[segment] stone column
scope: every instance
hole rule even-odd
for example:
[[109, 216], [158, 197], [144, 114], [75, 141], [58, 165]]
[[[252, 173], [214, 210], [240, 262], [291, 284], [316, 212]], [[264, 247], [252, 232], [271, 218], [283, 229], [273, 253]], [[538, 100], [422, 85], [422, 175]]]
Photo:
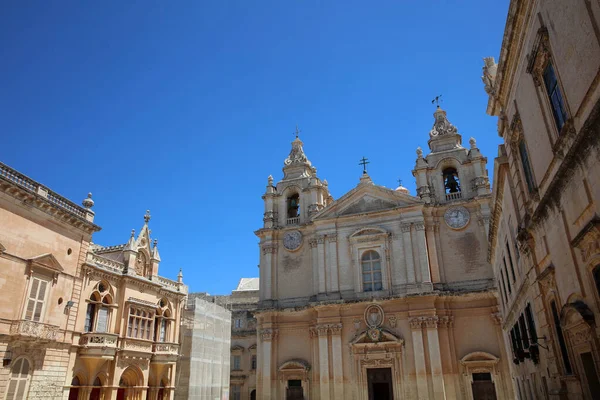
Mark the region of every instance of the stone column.
[[328, 264], [327, 268], [329, 271], [328, 275], [330, 284], [329, 292], [334, 293], [339, 292], [338, 266], [337, 257], [337, 235], [333, 234], [334, 235], [327, 235], [328, 247], [327, 253], [328, 257]]
[[327, 325], [318, 325], [316, 328], [318, 336], [319, 348], [320, 388], [320, 400], [330, 400], [329, 369], [329, 360], [328, 337], [328, 330], [329, 330]]
[[439, 229], [439, 222], [435, 222], [427, 226], [425, 231], [426, 235], [428, 252], [431, 270], [431, 279], [433, 283], [437, 283], [441, 282], [439, 262], [438, 257], [437, 250], [437, 246], [435, 236], [435, 231]]
[[330, 325], [330, 328], [332, 336], [332, 358], [333, 378], [334, 400], [345, 400], [344, 393], [343, 371], [342, 348], [342, 342], [341, 338], [342, 330], [342, 323]]
[[443, 338], [439, 340], [445, 340], [446, 345], [449, 350], [449, 354], [451, 361], [449, 368], [445, 375], [445, 384], [446, 400], [454, 400], [460, 397], [457, 391], [460, 385], [458, 385], [456, 381], [457, 377], [457, 370], [455, 365], [457, 361], [453, 353], [453, 343], [451, 343], [450, 331], [453, 326], [453, 316], [441, 316], [438, 320], [438, 327], [446, 328], [438, 332]]
[[406, 273], [406, 268], [401, 268], [400, 266], [404, 257], [404, 253], [402, 239], [402, 235], [393, 234], [391, 242], [392, 263], [396, 262], [396, 265], [392, 264], [391, 266], [392, 272], [392, 287], [397, 286], [402, 284], [406, 284], [407, 280]]
[[432, 374], [434, 397], [434, 399], [438, 399], [445, 400], [445, 389], [443, 373], [440, 347], [438, 331], [438, 316], [433, 317], [428, 317], [425, 321], [428, 342], [430, 362]]
[[325, 252], [325, 240], [324, 236], [318, 236], [316, 240], [317, 240], [317, 250], [319, 278], [319, 294], [326, 294], [326, 281], [327, 283], [326, 275]]
[[411, 238], [411, 223], [402, 223], [401, 226], [405, 259], [407, 274], [407, 284], [414, 285], [416, 280], [414, 260], [413, 261], [413, 256]]
[[415, 226], [417, 239], [417, 243], [419, 255], [419, 264], [421, 280], [422, 283], [431, 283], [431, 275], [429, 267], [429, 259], [427, 249], [426, 239], [425, 234], [425, 228], [424, 223], [416, 223]]
[[313, 283], [313, 294], [316, 295], [319, 293], [319, 265], [318, 261], [317, 240], [315, 239], [309, 239], [309, 243], [311, 250], [312, 269]]
[[424, 345], [422, 333], [422, 329], [423, 317], [414, 317], [409, 320], [412, 333], [413, 349], [415, 361], [415, 367], [417, 390], [417, 400], [429, 400], [426, 365], [425, 360]]
[[271, 385], [272, 379], [271, 363], [272, 355], [272, 340], [276, 338], [278, 330], [274, 329], [265, 329], [261, 332], [262, 344], [262, 380], [262, 394], [261, 399], [267, 400], [272, 398], [272, 389]]

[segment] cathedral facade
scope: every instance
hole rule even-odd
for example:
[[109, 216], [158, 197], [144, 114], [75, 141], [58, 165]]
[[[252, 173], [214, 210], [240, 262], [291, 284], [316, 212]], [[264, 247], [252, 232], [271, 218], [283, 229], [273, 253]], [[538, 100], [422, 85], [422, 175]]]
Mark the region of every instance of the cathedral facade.
[[300, 138], [293, 141], [291, 152], [284, 162], [283, 178], [275, 185], [270, 175], [264, 197], [264, 226], [255, 233], [260, 239], [260, 299], [257, 313], [258, 333], [257, 399], [442, 399], [513, 398], [505, 349], [498, 314], [498, 303], [491, 265], [487, 262], [490, 191], [485, 159], [472, 137], [466, 149], [455, 126], [448, 121], [445, 111], [438, 107], [428, 143], [431, 151], [426, 156], [419, 147], [414, 172], [418, 195], [413, 197], [406, 188], [389, 189], [375, 184], [365, 170], [357, 186], [335, 201], [330, 194], [327, 181], [320, 179], [304, 152]]

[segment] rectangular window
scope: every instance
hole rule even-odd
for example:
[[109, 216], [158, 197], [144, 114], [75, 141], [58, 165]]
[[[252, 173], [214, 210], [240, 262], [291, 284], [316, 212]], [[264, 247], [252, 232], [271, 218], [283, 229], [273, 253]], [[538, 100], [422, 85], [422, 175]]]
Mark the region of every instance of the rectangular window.
[[565, 123], [567, 116], [563, 101], [562, 95], [560, 90], [554, 68], [550, 61], [543, 72], [543, 77], [556, 125], [559, 132], [560, 132]]
[[29, 294], [27, 302], [27, 307], [25, 311], [25, 317], [24, 319], [32, 321], [39, 322], [42, 318], [42, 314], [48, 285], [48, 281], [43, 280], [37, 277], [32, 277], [31, 282]]
[[256, 355], [252, 355], [251, 358], [251, 368], [252, 370], [256, 370], [257, 364], [257, 357]]
[[500, 272], [500, 276], [502, 284], [504, 296], [505, 302], [505, 304], [508, 304], [508, 296], [504, 279], [504, 277], [501, 271]]
[[241, 319], [235, 319], [234, 326], [237, 330], [238, 329], [242, 327], [242, 323]]
[[160, 323], [159, 341], [161, 342], [165, 342], [166, 339], [167, 323], [166, 319], [163, 318]]
[[530, 193], [534, 191], [535, 185], [532, 172], [525, 141], [521, 139], [518, 145], [523, 171], [528, 189]]
[[508, 289], [508, 293], [511, 294], [512, 292], [512, 290], [510, 282], [508, 276], [508, 274], [507, 269], [505, 264], [504, 272], [506, 280], [507, 287]]
[[129, 337], [147, 340], [151, 340], [151, 332], [153, 332], [154, 312], [145, 311], [131, 307], [129, 314], [129, 319], [127, 331], [127, 336]]
[[96, 332], [103, 333], [104, 333], [108, 331], [108, 309], [104, 307], [100, 307], [98, 311], [98, 318], [96, 328]]
[[509, 263], [513, 279], [513, 283], [516, 280], [514, 267], [512, 258], [509, 246], [508, 239], [506, 242], [506, 250], [509, 261]]
[[91, 332], [93, 328], [94, 323], [95, 309], [95, 304], [88, 304], [87, 307], [85, 324], [84, 329], [85, 332]]
[[566, 375], [572, 375], [572, 369], [569, 358], [567, 348], [562, 329], [558, 312], [554, 301], [552, 301], [550, 305], [551, 305], [551, 310], [552, 312], [554, 325], [558, 341], [559, 346], [561, 353]]
[[241, 356], [237, 355], [234, 355], [233, 358], [233, 370], [241, 370]]
[[537, 333], [530, 304], [528, 304], [525, 309], [525, 316], [527, 323], [529, 333], [530, 337], [532, 343], [537, 343]]
[[525, 319], [522, 313], [519, 318], [519, 322], [518, 322], [522, 336], [522, 342], [523, 346], [521, 346], [525, 349], [529, 349], [529, 341], [528, 334], [525, 322]]
[[232, 385], [232, 393], [231, 400], [240, 400], [241, 398], [241, 386], [239, 385]]

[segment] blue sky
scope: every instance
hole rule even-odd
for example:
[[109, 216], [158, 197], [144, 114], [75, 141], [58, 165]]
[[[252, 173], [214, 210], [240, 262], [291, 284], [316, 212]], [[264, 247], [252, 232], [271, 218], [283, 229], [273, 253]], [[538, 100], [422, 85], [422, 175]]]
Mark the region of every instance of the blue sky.
[[360, 157], [370, 158], [369, 172], [375, 183], [395, 188], [398, 177], [415, 194], [413, 174], [416, 146], [427, 148], [428, 133], [433, 123], [431, 98], [442, 93], [442, 106], [467, 143], [474, 135], [491, 171], [499, 142], [495, 119], [485, 114], [487, 99], [480, 77], [485, 55], [498, 58], [509, 0], [413, 1], [280, 1], [199, 1], [4, 2], [0, 15], [1, 83], [0, 100], [1, 160], [70, 199], [80, 202], [90, 190], [95, 201], [96, 222], [103, 228], [93, 239], [104, 246], [125, 243], [132, 228], [139, 232], [146, 209], [151, 209], [153, 238], [159, 238], [160, 274], [174, 279], [180, 267], [191, 290], [228, 294], [242, 277], [258, 276], [259, 251], [254, 231], [262, 226], [263, 204], [261, 199], [269, 173], [278, 181], [298, 123], [306, 154], [337, 199], [356, 185], [361, 174]]

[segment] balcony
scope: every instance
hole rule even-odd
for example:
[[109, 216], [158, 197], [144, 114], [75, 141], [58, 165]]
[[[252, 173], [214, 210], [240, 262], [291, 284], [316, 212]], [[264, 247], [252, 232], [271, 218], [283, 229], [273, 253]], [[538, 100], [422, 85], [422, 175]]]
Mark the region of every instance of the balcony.
[[144, 353], [151, 354], [152, 352], [152, 342], [147, 340], [138, 339], [132, 338], [119, 338], [119, 349], [120, 351], [140, 353]]
[[84, 333], [81, 337], [79, 343], [79, 355], [83, 358], [95, 358], [114, 359], [117, 348], [118, 334], [102, 333], [95, 333], [91, 332], [89, 333]]
[[59, 334], [59, 328], [58, 326], [41, 323], [28, 320], [13, 321], [10, 328], [10, 334], [12, 335], [19, 336], [24, 339], [39, 341], [57, 341]]
[[179, 356], [179, 344], [175, 343], [159, 342], [161, 343], [154, 343], [152, 346], [153, 355], [152, 359], [152, 363], [172, 363], [176, 362]]
[[298, 225], [299, 223], [299, 217], [295, 217], [291, 218], [287, 218], [286, 223], [289, 226], [294, 225]]
[[454, 201], [462, 199], [462, 192], [458, 191], [460, 192], [448, 193], [445, 196], [447, 202]]

